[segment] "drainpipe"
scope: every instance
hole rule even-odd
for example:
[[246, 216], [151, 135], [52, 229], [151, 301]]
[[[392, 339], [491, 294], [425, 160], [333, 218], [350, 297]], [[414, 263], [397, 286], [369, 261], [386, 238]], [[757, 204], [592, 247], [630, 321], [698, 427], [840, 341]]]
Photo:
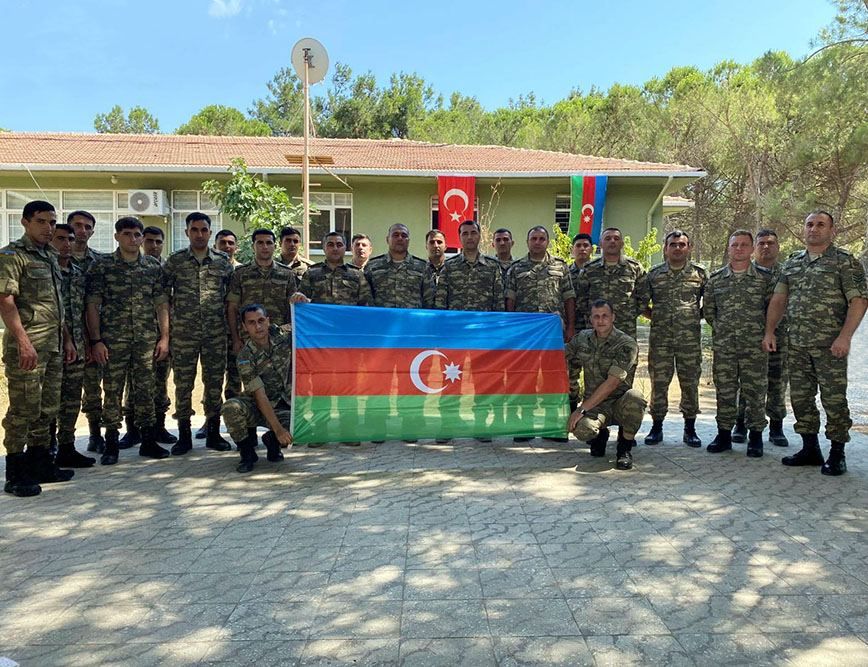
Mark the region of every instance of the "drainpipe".
[[646, 219], [646, 237], [653, 227], [653, 214], [656, 208], [661, 202], [664, 196], [672, 182], [674, 177], [670, 175], [648, 212]]

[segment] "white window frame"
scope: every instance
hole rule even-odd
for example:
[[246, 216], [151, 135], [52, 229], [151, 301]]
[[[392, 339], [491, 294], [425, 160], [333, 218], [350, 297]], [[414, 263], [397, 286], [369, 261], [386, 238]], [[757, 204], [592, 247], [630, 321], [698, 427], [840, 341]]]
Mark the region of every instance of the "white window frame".
[[556, 194], [554, 205], [554, 223], [558, 225], [563, 233], [567, 233], [569, 229], [571, 206], [571, 194]]
[[[336, 209], [349, 210], [350, 220], [349, 228], [346, 233], [347, 252], [351, 250], [351, 240], [353, 233], [354, 224], [353, 207], [353, 194], [342, 192], [318, 192], [312, 193], [311, 202], [311, 222], [314, 222], [313, 218], [319, 216], [321, 211], [330, 211], [331, 228], [334, 229]], [[321, 238], [314, 238], [315, 234], [311, 234], [311, 238], [307, 246], [308, 256], [323, 256], [322, 242]], [[349, 205], [335, 204], [335, 198], [336, 196], [349, 198]], [[315, 202], [317, 198], [329, 196], [330, 204], [323, 204]]]
[[[223, 229], [222, 222], [222, 216], [219, 210], [211, 206], [206, 208], [202, 207], [204, 192], [200, 190], [180, 189], [170, 191], [170, 217], [168, 226], [169, 232], [168, 246], [170, 253], [188, 246], [188, 242], [184, 232], [186, 227], [185, 222], [186, 216], [195, 211], [207, 214], [211, 219], [212, 240], [217, 232]], [[176, 193], [196, 193], [197, 208], [193, 209], [175, 207]], [[179, 225], [176, 229], [175, 213], [180, 216]]]

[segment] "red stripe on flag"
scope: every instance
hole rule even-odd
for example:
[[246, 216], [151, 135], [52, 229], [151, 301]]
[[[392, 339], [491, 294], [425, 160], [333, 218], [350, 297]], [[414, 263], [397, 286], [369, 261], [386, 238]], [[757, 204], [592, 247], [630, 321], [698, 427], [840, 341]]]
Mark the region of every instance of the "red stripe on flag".
[[[591, 234], [593, 229], [594, 215], [594, 206], [596, 183], [594, 176], [584, 176], [583, 180], [581, 218], [580, 221], [580, 232], [583, 233]], [[590, 208], [585, 207], [590, 206]]]
[[[558, 350], [474, 350], [362, 349], [321, 349], [305, 348], [296, 350], [295, 391], [298, 396], [431, 395], [546, 394], [567, 393], [568, 387], [564, 353]], [[444, 373], [450, 369], [456, 379], [453, 383]]]

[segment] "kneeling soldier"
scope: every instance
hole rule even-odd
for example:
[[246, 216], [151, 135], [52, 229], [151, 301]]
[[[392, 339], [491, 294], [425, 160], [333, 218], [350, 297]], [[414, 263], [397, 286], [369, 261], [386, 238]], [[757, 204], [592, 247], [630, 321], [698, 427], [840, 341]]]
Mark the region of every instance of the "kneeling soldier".
[[249, 339], [238, 353], [237, 364], [244, 391], [242, 396], [232, 398], [223, 403], [221, 411], [225, 423], [241, 454], [241, 461], [237, 468], [238, 472], [250, 472], [258, 458], [255, 452], [257, 444], [256, 426], [266, 426], [270, 429], [263, 437], [269, 462], [277, 462], [284, 458], [280, 450], [281, 446], [292, 446], [292, 437], [289, 432], [292, 383], [292, 335], [272, 325], [264, 307], [258, 304], [249, 304], [241, 310], [241, 321]]

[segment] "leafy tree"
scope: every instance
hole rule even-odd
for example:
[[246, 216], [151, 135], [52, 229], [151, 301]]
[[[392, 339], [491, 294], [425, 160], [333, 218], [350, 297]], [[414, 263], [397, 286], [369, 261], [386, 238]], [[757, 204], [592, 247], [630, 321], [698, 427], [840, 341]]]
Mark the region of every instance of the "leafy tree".
[[96, 115], [94, 119], [94, 128], [99, 133], [134, 134], [158, 134], [160, 129], [158, 120], [146, 108], [138, 106], [132, 107], [126, 115], [121, 105], [115, 105], [108, 113]]
[[270, 126], [262, 121], [248, 118], [238, 109], [221, 105], [208, 105], [195, 114], [185, 123], [176, 130], [176, 134], [240, 136], [268, 136], [272, 134]]
[[[293, 135], [298, 136], [303, 134], [303, 83], [290, 68], [281, 68], [267, 85], [268, 97], [254, 101], [253, 105], [249, 111], [251, 117], [266, 124], [274, 135], [281, 136]], [[313, 116], [316, 122], [320, 105], [312, 99], [311, 107]]]

